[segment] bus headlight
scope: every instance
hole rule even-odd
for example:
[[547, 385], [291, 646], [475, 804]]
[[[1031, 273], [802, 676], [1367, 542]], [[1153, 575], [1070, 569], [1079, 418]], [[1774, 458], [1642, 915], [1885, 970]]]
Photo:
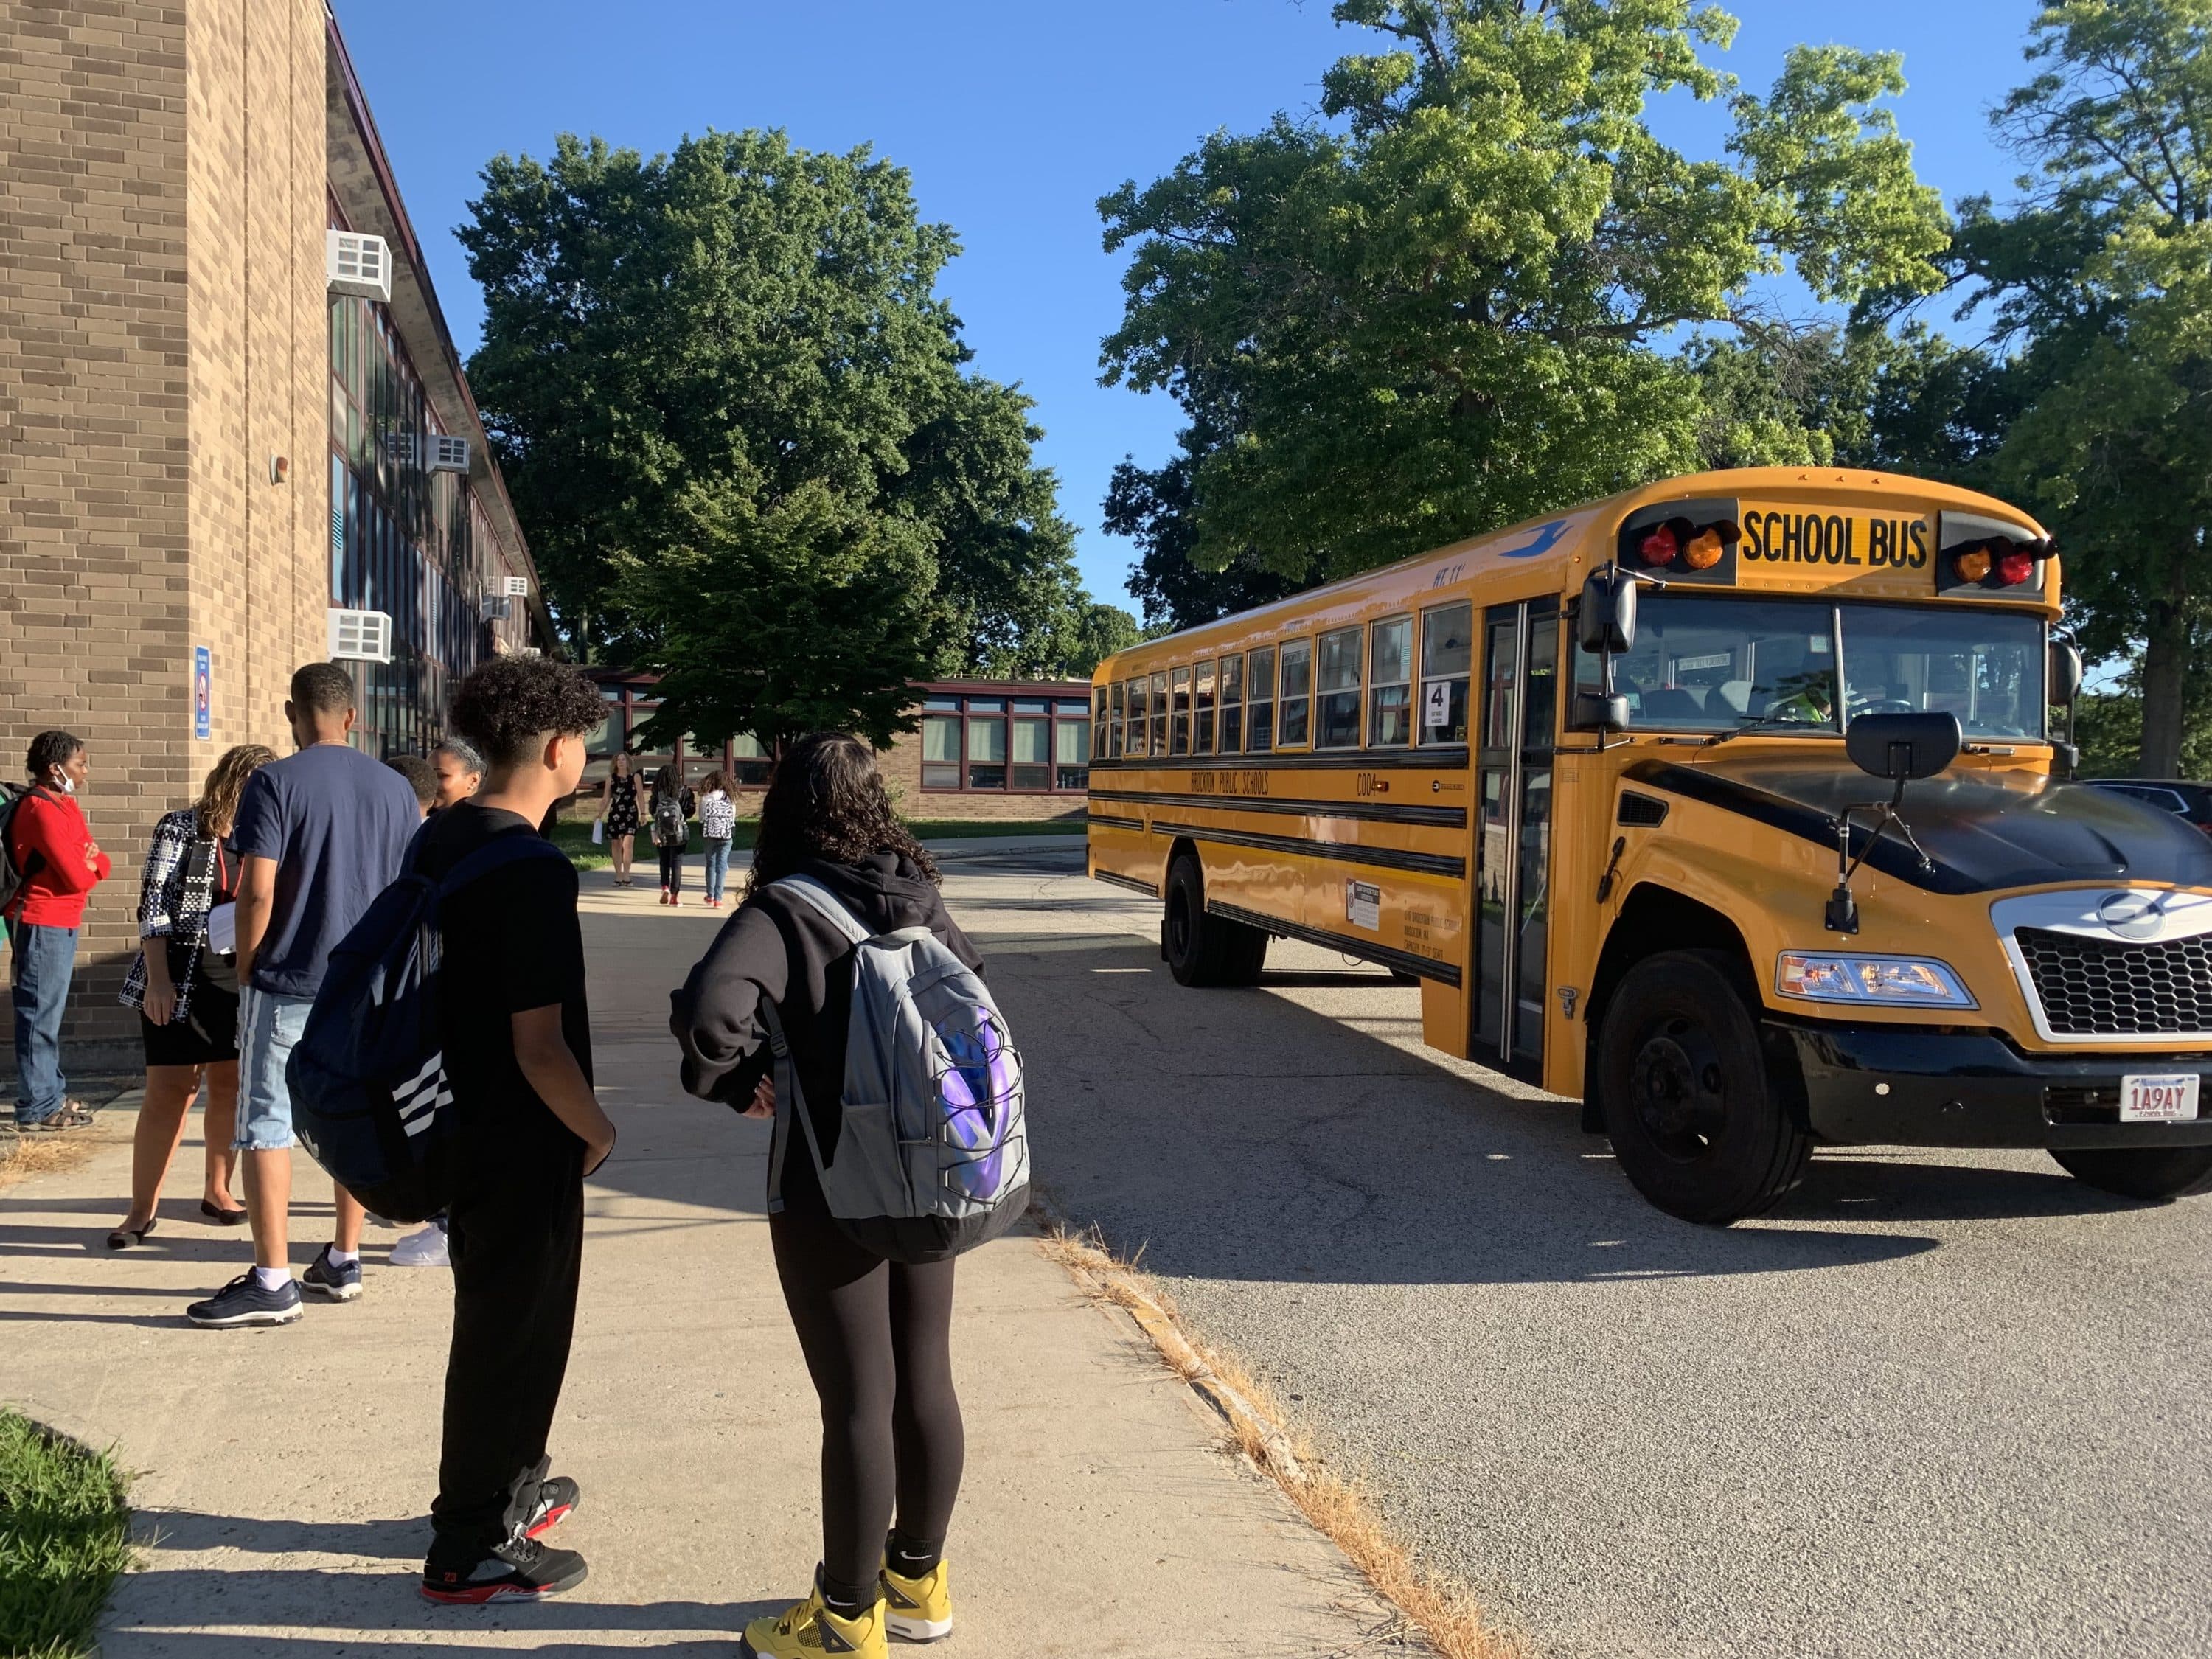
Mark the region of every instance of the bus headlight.
[[1813, 1000], [1852, 1004], [1973, 1008], [1978, 1006], [1952, 969], [1934, 958], [1784, 952], [1778, 959], [1776, 988], [1781, 995]]

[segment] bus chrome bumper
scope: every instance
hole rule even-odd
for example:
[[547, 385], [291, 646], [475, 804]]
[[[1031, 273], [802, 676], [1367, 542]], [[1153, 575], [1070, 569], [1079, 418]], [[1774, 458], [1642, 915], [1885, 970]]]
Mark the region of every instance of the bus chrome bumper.
[[[1781, 1079], [1802, 1079], [1803, 1116], [1813, 1133], [1828, 1143], [2030, 1148], [2145, 1148], [2212, 1144], [2212, 1054], [2051, 1055], [2027, 1054], [1994, 1033], [1836, 1026], [1769, 1019], [1760, 1024], [1771, 1072]], [[2200, 1117], [2187, 1122], [2121, 1124], [2118, 1107], [2123, 1074], [2193, 1073], [2202, 1076]]]

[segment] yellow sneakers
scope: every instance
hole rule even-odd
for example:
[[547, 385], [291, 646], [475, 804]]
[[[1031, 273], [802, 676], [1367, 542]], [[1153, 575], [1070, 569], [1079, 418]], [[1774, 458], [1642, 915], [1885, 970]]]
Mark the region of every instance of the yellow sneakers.
[[947, 1564], [942, 1558], [930, 1573], [921, 1578], [907, 1578], [885, 1566], [879, 1576], [889, 1634], [906, 1642], [931, 1643], [950, 1636], [953, 1626]]
[[825, 1608], [818, 1586], [802, 1601], [779, 1616], [768, 1616], [754, 1620], [744, 1632], [742, 1652], [751, 1659], [810, 1659], [811, 1656], [859, 1655], [861, 1659], [886, 1659], [885, 1603], [879, 1600], [857, 1620], [847, 1620]]

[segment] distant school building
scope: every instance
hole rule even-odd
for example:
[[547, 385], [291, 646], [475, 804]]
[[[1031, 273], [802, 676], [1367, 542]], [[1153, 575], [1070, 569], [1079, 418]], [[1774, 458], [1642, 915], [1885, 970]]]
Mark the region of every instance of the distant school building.
[[63, 726], [87, 739], [94, 771], [84, 805], [117, 870], [88, 908], [67, 1036], [123, 1058], [136, 1049], [135, 1019], [114, 999], [136, 944], [137, 876], [149, 830], [160, 813], [191, 800], [214, 758], [239, 741], [290, 750], [281, 708], [295, 665], [336, 656], [361, 688], [361, 746], [383, 756], [434, 743], [451, 684], [489, 655], [544, 648], [551, 636], [531, 556], [495, 465], [389, 161], [335, 18], [320, 0], [106, 0], [98, 6], [14, 4], [0, 15], [0, 767], [15, 779], [31, 733]]

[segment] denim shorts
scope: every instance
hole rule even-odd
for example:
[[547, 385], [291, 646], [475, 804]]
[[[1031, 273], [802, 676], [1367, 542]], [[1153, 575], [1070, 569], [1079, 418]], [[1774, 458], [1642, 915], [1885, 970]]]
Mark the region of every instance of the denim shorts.
[[287, 1062], [304, 1029], [313, 999], [284, 997], [249, 987], [241, 990], [238, 1018], [240, 1069], [238, 1109], [234, 1148], [247, 1151], [284, 1150], [294, 1146], [291, 1105], [285, 1074]]

